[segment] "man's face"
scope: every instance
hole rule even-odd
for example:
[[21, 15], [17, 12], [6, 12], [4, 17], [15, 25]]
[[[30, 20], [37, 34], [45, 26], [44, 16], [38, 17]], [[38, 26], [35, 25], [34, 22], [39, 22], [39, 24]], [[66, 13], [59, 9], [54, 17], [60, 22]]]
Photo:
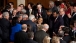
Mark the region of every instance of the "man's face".
[[66, 13], [62, 10], [64, 9], [60, 9], [59, 13], [61, 14], [59, 15], [64, 15]]
[[37, 9], [41, 9], [43, 7], [41, 5], [37, 5]]
[[76, 12], [76, 6], [73, 8], [74, 12]]

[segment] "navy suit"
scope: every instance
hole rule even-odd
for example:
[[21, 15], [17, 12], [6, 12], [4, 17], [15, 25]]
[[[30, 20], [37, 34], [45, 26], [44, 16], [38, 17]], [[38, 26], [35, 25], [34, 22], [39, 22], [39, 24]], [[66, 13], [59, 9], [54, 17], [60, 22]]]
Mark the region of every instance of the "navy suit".
[[33, 31], [35, 33], [37, 29], [37, 25], [33, 22], [30, 20], [24, 20], [26, 21], [21, 21], [21, 24], [26, 24], [31, 26], [31, 31]]
[[65, 24], [64, 23], [64, 22], [62, 17], [60, 16], [58, 16], [56, 20], [54, 18], [53, 22], [52, 26], [53, 24], [52, 30], [53, 28], [53, 32], [57, 33], [59, 29], [60, 26]]

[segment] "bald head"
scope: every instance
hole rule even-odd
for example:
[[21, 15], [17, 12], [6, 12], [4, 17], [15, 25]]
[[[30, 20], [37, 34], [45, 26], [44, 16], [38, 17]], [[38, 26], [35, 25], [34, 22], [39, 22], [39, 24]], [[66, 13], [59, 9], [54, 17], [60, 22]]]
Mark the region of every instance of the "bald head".
[[47, 24], [43, 24], [43, 30], [47, 31], [49, 29], [49, 25]]
[[22, 24], [22, 30], [26, 30], [27, 32], [27, 25], [26, 24]]

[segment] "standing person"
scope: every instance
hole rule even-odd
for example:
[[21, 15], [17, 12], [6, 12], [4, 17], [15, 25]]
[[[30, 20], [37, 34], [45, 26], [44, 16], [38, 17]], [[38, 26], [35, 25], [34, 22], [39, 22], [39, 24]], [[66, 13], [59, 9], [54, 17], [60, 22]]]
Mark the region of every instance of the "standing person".
[[76, 5], [74, 5], [73, 10], [72, 16], [72, 20], [76, 20]]
[[27, 15], [29, 16], [33, 14], [34, 14], [33, 5], [33, 3], [28, 3], [28, 8], [26, 12]]
[[12, 20], [12, 24], [10, 36], [10, 42], [14, 43], [12, 42], [14, 42], [14, 37], [15, 33], [21, 31], [22, 30], [21, 25], [22, 24], [17, 23], [17, 17], [14, 17]]
[[31, 26], [31, 31], [33, 31], [35, 33], [37, 30], [37, 26], [35, 22], [35, 16], [34, 15], [30, 15], [28, 20], [28, 15], [24, 15], [23, 18], [22, 22], [20, 23], [22, 24], [26, 24]]
[[8, 5], [10, 5], [10, 12], [12, 15], [14, 8], [14, 3], [13, 2], [9, 2]]
[[44, 10], [42, 4], [41, 3], [37, 3], [37, 10], [36, 8], [34, 15], [35, 13], [35, 16], [37, 19], [41, 17], [43, 18], [43, 23], [46, 23], [47, 15], [45, 8]]
[[9, 13], [8, 12], [4, 12], [2, 15], [3, 17], [4, 18], [0, 19], [0, 25], [2, 32], [2, 43], [8, 43], [9, 39], [9, 32], [10, 26], [9, 17]]
[[43, 43], [43, 39], [47, 36], [49, 35], [45, 32], [47, 31], [49, 27], [48, 24], [44, 24], [42, 30], [40, 30], [35, 33], [35, 38], [34, 36], [36, 42], [37, 41], [39, 43]]
[[14, 43], [26, 43], [27, 39], [28, 41], [28, 36], [26, 32], [27, 30], [27, 25], [26, 24], [22, 24], [22, 30], [16, 33], [14, 39], [15, 37]]
[[63, 40], [64, 35], [64, 31], [60, 30], [58, 33], [58, 36], [60, 40], [60, 43], [65, 43], [67, 42]]
[[56, 7], [54, 2], [53, 1], [49, 1], [49, 10], [53, 12], [55, 11], [59, 12], [58, 11], [57, 7]]
[[28, 35], [28, 39], [27, 43], [37, 43], [37, 42], [33, 40], [34, 36], [34, 32], [28, 32], [27, 35]]
[[52, 31], [56, 33], [57, 34], [60, 27], [64, 25], [64, 22], [61, 16], [59, 16], [59, 13], [55, 11], [53, 13], [53, 17], [52, 24], [53, 22], [52, 26], [53, 24], [52, 29]]
[[64, 26], [69, 27], [70, 27], [70, 21], [68, 17], [65, 13], [65, 12], [63, 8], [60, 8], [59, 13], [59, 14], [62, 18], [64, 22]]

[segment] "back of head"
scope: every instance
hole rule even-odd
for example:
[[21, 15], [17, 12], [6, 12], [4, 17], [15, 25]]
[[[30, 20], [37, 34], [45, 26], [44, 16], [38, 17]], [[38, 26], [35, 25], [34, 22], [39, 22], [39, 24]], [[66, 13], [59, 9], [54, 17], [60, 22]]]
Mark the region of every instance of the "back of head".
[[25, 14], [22, 16], [23, 20], [28, 20], [28, 15]]
[[26, 24], [22, 24], [22, 30], [28, 31], [27, 30], [27, 25]]
[[34, 38], [34, 32], [28, 32], [28, 37], [29, 39]]
[[59, 32], [58, 30], [58, 37], [63, 37], [64, 35], [64, 31], [60, 30]]
[[43, 43], [50, 43], [50, 37], [49, 36], [45, 36], [44, 40], [43, 38]]
[[18, 17], [17, 19], [17, 17], [13, 17], [12, 22], [12, 26], [15, 26], [17, 22]]
[[68, 27], [63, 27], [62, 29], [65, 33], [69, 34], [70, 28]]
[[42, 30], [47, 31], [49, 29], [49, 25], [47, 24], [43, 24], [43, 26]]
[[35, 16], [34, 15], [30, 15], [29, 17], [29, 21], [30, 20], [33, 22], [35, 22]]
[[[8, 19], [9, 18], [9, 13], [8, 12], [5, 12], [3, 13], [3, 18], [5, 18]], [[8, 18], [7, 18], [8, 17]]]
[[60, 43], [60, 39], [56, 36], [53, 36], [52, 40], [50, 41], [53, 43]]

